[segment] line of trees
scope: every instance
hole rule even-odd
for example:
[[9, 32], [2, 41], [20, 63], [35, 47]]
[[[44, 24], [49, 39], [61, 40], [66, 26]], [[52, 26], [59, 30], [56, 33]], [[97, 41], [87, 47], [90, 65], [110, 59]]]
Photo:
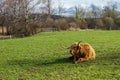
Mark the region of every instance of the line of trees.
[[[28, 7], [28, 5], [33, 1], [31, 0], [2, 0], [0, 6], [1, 4], [0, 8], [1, 7], [0, 9], [1, 13], [0, 12], [1, 21], [0, 19], [1, 23], [0, 21], [2, 28], [3, 29], [4, 29], [5, 26], [7, 30], [6, 34], [10, 34], [12, 35], [16, 33], [19, 34], [19, 30], [23, 29], [22, 30], [22, 32], [27, 32], [26, 35], [27, 35], [29, 31], [28, 32], [27, 26], [28, 28], [28, 19], [30, 12], [30, 11], [32, 8], [33, 7]], [[5, 32], [2, 32], [2, 34], [5, 34]], [[5, 30], [3, 30], [1, 30], [3, 31]]]
[[[65, 10], [64, 5], [66, 5], [59, 1], [61, 0], [56, 1], [59, 3], [57, 7], [53, 7], [54, 2], [51, 1], [53, 0], [1, 0], [0, 3], [0, 26], [2, 30], [1, 30], [3, 35], [5, 34], [9, 35], [20, 36], [27, 36], [35, 34], [39, 32], [41, 32], [41, 28], [53, 28], [59, 30], [68, 30], [72, 28], [74, 30], [79, 28], [82, 29], [102, 29], [107, 30], [116, 29], [120, 29], [120, 13], [118, 9], [118, 6], [116, 2], [109, 2], [107, 6], [106, 6], [102, 9], [92, 4], [89, 9], [87, 11], [79, 6], [75, 6], [75, 17], [67, 18], [62, 16], [62, 14], [64, 11]], [[41, 7], [41, 4], [45, 4], [43, 5]], [[4, 29], [6, 29], [6, 33], [5, 31]]]
[[119, 23], [120, 19], [120, 14], [119, 7], [119, 3], [112, 1], [113, 2], [109, 2], [108, 5], [104, 6], [104, 7], [103, 9], [93, 4], [91, 5], [89, 9], [91, 9], [87, 11], [82, 8], [79, 6], [75, 7], [76, 11], [76, 18], [79, 20], [83, 20], [87, 21], [88, 27], [88, 28], [97, 29], [103, 29], [107, 30], [116, 29], [120, 29], [120, 24], [119, 26], [120, 21]]

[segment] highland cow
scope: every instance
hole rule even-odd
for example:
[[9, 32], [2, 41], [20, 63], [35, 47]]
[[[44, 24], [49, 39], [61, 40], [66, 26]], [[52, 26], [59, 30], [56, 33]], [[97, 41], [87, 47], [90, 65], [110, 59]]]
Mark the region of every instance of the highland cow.
[[77, 63], [90, 60], [95, 59], [96, 55], [95, 51], [90, 44], [86, 43], [85, 43], [76, 42], [72, 44], [68, 49], [70, 49], [70, 54], [71, 52], [72, 57], [69, 58], [72, 59], [73, 59], [75, 64], [76, 63]]

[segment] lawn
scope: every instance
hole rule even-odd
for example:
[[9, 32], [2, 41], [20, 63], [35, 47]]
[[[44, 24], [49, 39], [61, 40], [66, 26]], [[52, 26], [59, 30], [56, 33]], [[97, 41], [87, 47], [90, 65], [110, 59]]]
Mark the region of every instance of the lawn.
[[[5, 40], [0, 40], [0, 80], [120, 80], [120, 32], [119, 30], [117, 31], [79, 31], [51, 32], [47, 32], [38, 34], [30, 37], [13, 39]], [[61, 48], [61, 44], [64, 44], [64, 46], [70, 46], [73, 42], [77, 42], [75, 41], [82, 41], [82, 43], [90, 43], [93, 47], [95, 49], [96, 53], [97, 56], [95, 60], [87, 61], [89, 62], [84, 62], [77, 64], [73, 64], [73, 62], [67, 59], [72, 55], [69, 54], [69, 50]]]

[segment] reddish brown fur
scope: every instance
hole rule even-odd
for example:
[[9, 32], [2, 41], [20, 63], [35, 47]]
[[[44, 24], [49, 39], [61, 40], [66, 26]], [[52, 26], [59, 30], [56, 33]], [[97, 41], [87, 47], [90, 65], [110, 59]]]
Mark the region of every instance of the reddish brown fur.
[[77, 63], [90, 60], [95, 59], [96, 56], [95, 51], [90, 44], [86, 43], [81, 43], [75, 42], [75, 43], [71, 45], [70, 49], [70, 53], [74, 56], [74, 63]]

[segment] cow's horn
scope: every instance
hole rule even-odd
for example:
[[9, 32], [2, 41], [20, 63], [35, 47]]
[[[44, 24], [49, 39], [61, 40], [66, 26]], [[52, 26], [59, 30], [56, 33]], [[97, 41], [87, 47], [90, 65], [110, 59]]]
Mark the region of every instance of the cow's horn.
[[61, 47], [65, 49], [70, 49], [70, 47], [65, 47], [65, 46], [61, 44]]
[[79, 41], [78, 44], [79, 45], [82, 41]]

